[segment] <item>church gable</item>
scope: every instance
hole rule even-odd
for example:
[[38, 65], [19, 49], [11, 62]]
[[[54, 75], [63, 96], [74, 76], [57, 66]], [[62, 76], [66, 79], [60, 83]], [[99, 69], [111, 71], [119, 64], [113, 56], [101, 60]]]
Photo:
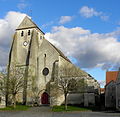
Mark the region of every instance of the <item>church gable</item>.
[[26, 16], [23, 20], [21, 24], [19, 25], [17, 29], [23, 29], [32, 27], [36, 28], [38, 26], [34, 23], [33, 23], [31, 19]]
[[20, 30], [24, 29], [35, 28], [39, 29], [41, 33], [42, 31], [43, 35], [44, 33], [32, 20], [27, 16], [26, 16], [16, 30]]

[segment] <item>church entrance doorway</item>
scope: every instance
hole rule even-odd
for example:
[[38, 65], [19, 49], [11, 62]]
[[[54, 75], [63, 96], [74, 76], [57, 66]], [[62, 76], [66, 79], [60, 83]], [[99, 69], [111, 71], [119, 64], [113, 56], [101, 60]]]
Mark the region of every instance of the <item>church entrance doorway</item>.
[[48, 105], [49, 103], [49, 95], [45, 92], [44, 92], [41, 97], [41, 103], [45, 105]]

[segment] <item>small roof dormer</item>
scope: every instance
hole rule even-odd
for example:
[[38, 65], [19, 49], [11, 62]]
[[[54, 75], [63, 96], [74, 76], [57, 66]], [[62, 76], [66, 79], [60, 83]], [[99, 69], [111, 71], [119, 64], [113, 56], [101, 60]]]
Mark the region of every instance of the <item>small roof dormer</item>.
[[27, 16], [25, 16], [25, 17], [21, 23], [17, 28], [16, 30], [21, 30], [25, 29], [36, 28], [40, 30], [43, 34], [45, 34], [32, 20]]

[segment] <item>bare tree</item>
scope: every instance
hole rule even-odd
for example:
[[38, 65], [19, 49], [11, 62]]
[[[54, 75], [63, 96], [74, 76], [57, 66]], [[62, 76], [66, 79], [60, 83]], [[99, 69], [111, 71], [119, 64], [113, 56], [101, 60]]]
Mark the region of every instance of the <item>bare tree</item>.
[[0, 76], [0, 94], [1, 100], [5, 102], [6, 88], [6, 80], [7, 76], [4, 72], [2, 73], [1, 71]]
[[16, 105], [16, 95], [20, 93], [22, 91], [24, 84], [24, 70], [22, 68], [18, 67], [12, 67], [14, 68], [10, 68], [9, 76], [9, 80], [7, 80], [7, 82], [9, 90], [8, 89], [9, 94], [13, 95], [12, 96], [13, 106], [15, 109]]
[[[83, 77], [84, 76], [83, 71], [80, 70], [80, 69], [69, 63], [61, 67], [61, 72], [60, 70], [61, 74], [59, 81], [59, 84], [60, 90], [61, 88], [64, 94], [65, 102], [65, 110], [67, 110], [67, 96], [69, 92], [73, 91], [77, 91], [78, 84], [76, 80], [77, 77]], [[80, 82], [83, 83], [85, 82]]]
[[20, 94], [20, 92], [23, 88], [24, 82], [24, 70], [22, 68], [18, 67], [10, 67], [9, 72], [9, 79], [7, 74], [6, 72], [0, 73], [0, 91], [3, 97], [4, 96], [8, 95], [8, 96], [12, 95], [12, 99], [14, 108], [16, 107], [16, 96], [19, 92]]
[[73, 79], [68, 78], [70, 79], [67, 78], [63, 78], [61, 77], [59, 82], [60, 88], [60, 90], [61, 88], [64, 94], [65, 102], [65, 110], [67, 110], [67, 97], [68, 93], [75, 90], [77, 85], [77, 82]]

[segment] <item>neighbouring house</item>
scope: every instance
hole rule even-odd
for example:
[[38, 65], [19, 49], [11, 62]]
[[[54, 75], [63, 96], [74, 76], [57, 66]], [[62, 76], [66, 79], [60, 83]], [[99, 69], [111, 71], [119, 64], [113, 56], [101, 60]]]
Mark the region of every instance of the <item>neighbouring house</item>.
[[[9, 56], [9, 69], [8, 67], [9, 71], [11, 67], [20, 67], [24, 69], [25, 73], [25, 80], [26, 82], [24, 87], [22, 93], [17, 96], [17, 101], [20, 102], [27, 104], [30, 104], [36, 101], [39, 105], [49, 104], [51, 106], [64, 104], [64, 97], [63, 92], [59, 89], [59, 85], [58, 82], [61, 77], [66, 77], [69, 79], [74, 79], [78, 82], [83, 79], [85, 84], [86, 84], [86, 86], [82, 91], [79, 84], [76, 90], [77, 91], [71, 92], [68, 94], [68, 104], [80, 104], [86, 106], [95, 105], [99, 98], [100, 90], [100, 86], [98, 82], [90, 75], [84, 71], [77, 67], [57, 48], [52, 44], [44, 37], [44, 33], [31, 19], [26, 16], [16, 30], [14, 36]], [[69, 69], [70, 67], [73, 71], [66, 76], [65, 75], [65, 69]], [[76, 76], [76, 72], [77, 70], [77, 74]]]
[[120, 71], [107, 71], [106, 74], [106, 79], [105, 94], [105, 107], [108, 108], [112, 108], [116, 109], [120, 111], [120, 90], [119, 92], [120, 88]]
[[105, 93], [105, 88], [100, 88], [100, 93], [103, 94]]
[[120, 81], [117, 81], [116, 84], [116, 109], [120, 111]]

